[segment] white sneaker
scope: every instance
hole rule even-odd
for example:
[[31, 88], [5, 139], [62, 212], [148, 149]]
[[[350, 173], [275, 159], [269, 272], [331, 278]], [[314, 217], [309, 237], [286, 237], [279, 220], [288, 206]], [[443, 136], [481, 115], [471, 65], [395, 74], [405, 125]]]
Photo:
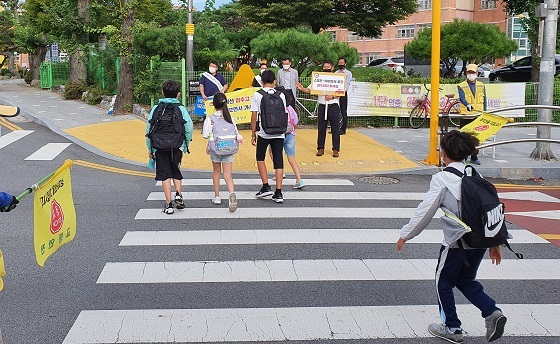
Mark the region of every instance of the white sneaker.
[[235, 212], [237, 209], [237, 201], [236, 194], [234, 193], [230, 193], [229, 196], [229, 211], [231, 212]]
[[163, 212], [167, 214], [173, 214], [174, 212], [173, 204], [171, 201], [170, 203], [166, 203], [162, 211]]
[[219, 197], [215, 197], [212, 201], [213, 204], [216, 205], [221, 205], [221, 198]]

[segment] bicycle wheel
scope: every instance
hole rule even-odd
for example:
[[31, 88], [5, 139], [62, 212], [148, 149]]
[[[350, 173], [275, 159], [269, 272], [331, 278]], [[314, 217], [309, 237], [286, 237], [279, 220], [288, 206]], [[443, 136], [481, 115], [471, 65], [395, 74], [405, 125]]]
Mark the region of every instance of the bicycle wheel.
[[[460, 101], [455, 101], [450, 104], [449, 109], [449, 114], [452, 115], [456, 115], [460, 114]], [[460, 125], [460, 118], [458, 117], [449, 117], [449, 124], [450, 126], [459, 127]]]
[[415, 129], [420, 128], [425, 123], [427, 115], [426, 107], [422, 104], [418, 104], [411, 110], [409, 118], [409, 122], [411, 127]]

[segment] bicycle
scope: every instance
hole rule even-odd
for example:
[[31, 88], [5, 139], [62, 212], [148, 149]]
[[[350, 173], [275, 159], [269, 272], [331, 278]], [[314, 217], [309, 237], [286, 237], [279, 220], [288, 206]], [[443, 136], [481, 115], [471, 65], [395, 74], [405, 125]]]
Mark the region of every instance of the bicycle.
[[[307, 117], [312, 119], [317, 118], [318, 106], [318, 101], [314, 99], [304, 98], [297, 98], [295, 99], [296, 107], [296, 111], [300, 117], [301, 118], [303, 114], [307, 114]], [[309, 102], [313, 102], [313, 105], [309, 108], [313, 107], [313, 110], [311, 111], [302, 103], [305, 102], [309, 104]]]
[[[427, 88], [426, 84], [424, 84], [424, 87], [427, 91], [422, 98], [418, 99], [417, 105], [411, 110], [409, 118], [409, 122], [411, 127], [415, 129], [422, 127], [427, 119], [430, 112], [430, 104], [431, 106], [429, 95], [431, 90]], [[441, 113], [446, 115], [453, 114], [460, 114], [460, 102], [458, 99], [454, 99], [455, 95], [453, 94], [446, 94], [445, 97], [445, 103], [443, 107], [439, 109]], [[454, 126], [459, 127], [459, 124], [451, 117], [446, 117], [449, 119], [449, 123]], [[454, 119], [457, 121], [457, 118]]]

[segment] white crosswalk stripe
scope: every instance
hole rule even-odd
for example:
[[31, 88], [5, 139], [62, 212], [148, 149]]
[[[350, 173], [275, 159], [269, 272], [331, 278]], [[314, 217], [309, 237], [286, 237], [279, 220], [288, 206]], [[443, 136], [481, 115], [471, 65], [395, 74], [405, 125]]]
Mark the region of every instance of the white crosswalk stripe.
[[33, 130], [16, 130], [9, 133], [1, 135], [0, 138], [0, 149], [1, 149], [15, 142], [32, 133], [33, 133]]
[[[183, 194], [188, 207], [171, 215], [162, 213], [160, 206], [165, 197], [161, 191], [151, 192], [147, 199], [147, 207], [139, 210], [133, 219], [157, 221], [169, 230], [154, 225], [152, 230], [129, 230], [118, 244], [124, 250], [166, 250], [170, 247], [183, 247], [187, 250], [223, 247], [236, 252], [258, 247], [296, 245], [312, 247], [319, 245], [391, 245], [393, 250], [400, 228], [301, 228], [269, 229], [262, 225], [257, 228], [246, 225], [244, 221], [268, 219], [342, 219], [349, 224], [351, 219], [396, 220], [401, 223], [412, 215], [425, 194], [417, 192], [366, 192], [347, 179], [305, 179], [307, 186], [321, 186], [320, 191], [310, 189], [285, 191], [285, 204], [279, 206], [269, 199], [261, 200], [255, 198], [254, 191], [236, 191], [241, 208], [231, 214], [226, 206], [214, 207], [209, 203], [214, 194], [203, 187], [212, 185], [211, 179], [192, 179], [182, 181], [189, 189]], [[437, 304], [339, 306], [335, 295], [325, 307], [296, 306], [272, 308], [258, 307], [156, 309], [143, 307], [140, 298], [133, 309], [112, 309], [82, 310], [62, 344], [93, 343], [180, 343], [203, 342], [211, 343], [253, 341], [257, 342], [370, 339], [401, 339], [403, 343], [413, 343], [430, 336], [426, 329], [430, 322], [439, 322]], [[268, 288], [274, 283], [296, 284], [378, 282], [420, 283], [432, 286], [437, 258], [386, 258], [382, 252], [367, 258], [341, 258], [327, 251], [318, 259], [305, 257], [305, 248], [301, 248], [303, 256], [275, 259], [252, 256], [246, 258], [195, 260], [181, 258], [162, 260], [139, 259], [107, 262], [98, 277], [97, 284], [109, 288], [125, 287], [146, 288], [150, 286], [198, 285], [212, 286], [227, 283], [251, 283]], [[560, 304], [537, 304], [520, 300], [515, 304], [499, 304], [509, 319], [504, 336], [560, 336], [560, 329], [554, 319], [560, 311]], [[527, 281], [560, 281], [560, 259], [527, 259], [519, 260], [508, 258], [497, 267], [485, 258], [476, 277], [481, 280], [499, 281], [507, 288], [508, 283]], [[457, 307], [469, 336], [484, 336], [484, 322], [478, 309], [469, 304], [458, 304]], [[440, 229], [434, 225], [406, 245], [412, 246], [433, 245], [435, 251], [444, 238]], [[525, 229], [511, 229], [512, 244], [546, 246], [549, 242]], [[235, 219], [236, 228], [200, 229], [184, 222], [199, 219]], [[505, 199], [528, 199], [545, 202], [557, 201], [541, 192], [506, 192], [499, 195]], [[260, 179], [235, 179], [236, 186], [260, 186]], [[295, 180], [286, 178], [283, 185], [293, 185]], [[179, 229], [169, 226], [179, 220], [182, 225]], [[202, 202], [208, 202], [205, 207], [189, 207]], [[352, 203], [344, 201], [361, 201], [359, 208]], [[346, 186], [345, 191], [336, 190], [336, 186]], [[318, 206], [314, 201], [319, 201], [329, 206]], [[434, 219], [443, 215], [439, 210]], [[289, 203], [298, 199], [297, 206]]]
[[66, 148], [72, 144], [70, 143], [49, 143], [38, 150], [26, 158], [24, 160], [52, 160], [58, 156]]

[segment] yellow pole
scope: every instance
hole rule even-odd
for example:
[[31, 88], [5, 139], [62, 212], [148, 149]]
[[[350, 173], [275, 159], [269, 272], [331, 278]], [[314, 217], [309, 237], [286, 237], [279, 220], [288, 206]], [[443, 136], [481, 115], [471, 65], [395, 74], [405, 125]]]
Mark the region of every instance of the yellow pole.
[[430, 125], [430, 141], [429, 154], [423, 163], [433, 165], [439, 165], [440, 157], [439, 159], [438, 144], [438, 134], [439, 112], [439, 83], [440, 49], [441, 14], [441, 0], [432, 0], [432, 44], [431, 67], [431, 90]]

